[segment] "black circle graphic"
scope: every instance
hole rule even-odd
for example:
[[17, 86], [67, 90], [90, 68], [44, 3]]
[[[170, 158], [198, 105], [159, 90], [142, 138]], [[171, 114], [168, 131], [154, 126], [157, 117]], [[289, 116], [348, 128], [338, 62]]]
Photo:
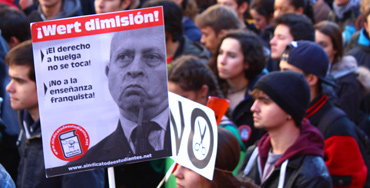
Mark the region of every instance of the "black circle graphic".
[[[195, 108], [192, 113], [191, 118], [191, 131], [189, 136], [188, 145], [188, 151], [189, 157], [194, 166], [201, 169], [207, 166], [211, 158], [213, 151], [214, 142], [213, 131], [212, 126], [208, 117], [205, 112], [198, 108]], [[210, 146], [208, 152], [206, 156], [203, 160], [199, 160], [195, 157], [193, 149], [193, 145], [195, 125], [195, 121], [198, 116], [199, 118], [199, 116], [205, 119], [210, 132]]]

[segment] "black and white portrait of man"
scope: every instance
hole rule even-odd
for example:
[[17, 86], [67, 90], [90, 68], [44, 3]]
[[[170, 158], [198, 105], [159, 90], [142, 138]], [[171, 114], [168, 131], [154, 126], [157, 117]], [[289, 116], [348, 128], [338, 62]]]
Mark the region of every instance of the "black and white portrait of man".
[[171, 144], [169, 122], [169, 111], [166, 66], [166, 56], [163, 26], [156, 26], [140, 29], [130, 30], [118, 32], [113, 35], [110, 46], [110, 59], [106, 67], [105, 72], [108, 79], [108, 88], [112, 98], [119, 108], [119, 117], [117, 120], [117, 128], [109, 135], [88, 150], [84, 156], [75, 162], [81, 163], [88, 162], [95, 162], [111, 160], [132, 156], [151, 154], [155, 158], [163, 157], [171, 155]]

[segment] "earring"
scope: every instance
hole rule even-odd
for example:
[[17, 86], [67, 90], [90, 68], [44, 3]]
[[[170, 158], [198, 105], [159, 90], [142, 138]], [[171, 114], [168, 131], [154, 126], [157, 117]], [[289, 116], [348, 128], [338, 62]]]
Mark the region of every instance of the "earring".
[[286, 120], [290, 120], [291, 118], [291, 116], [287, 116], [286, 119]]

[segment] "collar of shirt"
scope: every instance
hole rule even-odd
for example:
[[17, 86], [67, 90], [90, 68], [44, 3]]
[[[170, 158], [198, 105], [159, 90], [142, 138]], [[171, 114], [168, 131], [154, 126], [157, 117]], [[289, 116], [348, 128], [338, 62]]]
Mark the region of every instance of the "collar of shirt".
[[[122, 128], [126, 137], [129, 140], [131, 136], [132, 132], [138, 125], [136, 122], [133, 122], [129, 120], [122, 116], [120, 116], [119, 119], [121, 123]], [[169, 107], [168, 107], [150, 121], [152, 121], [156, 122], [165, 132], [166, 130], [169, 117]]]
[[[151, 120], [151, 121], [155, 122], [163, 129], [159, 131], [159, 136], [154, 136], [158, 134], [152, 134], [152, 132], [149, 136], [149, 141], [155, 150], [159, 150], [163, 149], [163, 143], [161, 143], [161, 139], [163, 141], [166, 130], [169, 118], [169, 107], [167, 107], [167, 108]], [[133, 152], [134, 151], [135, 153], [135, 148], [131, 139], [131, 135], [134, 129], [138, 126], [137, 122], [133, 122], [129, 120], [122, 116], [121, 115], [119, 119], [121, 123], [121, 124], [124, 134], [128, 141]], [[157, 143], [153, 146], [153, 142]], [[157, 141], [152, 141], [154, 140], [159, 140]]]
[[32, 118], [28, 111], [26, 110], [24, 110], [23, 113], [23, 124], [27, 139], [33, 136], [38, 135], [40, 131], [37, 129], [41, 129], [40, 128], [39, 120], [35, 122]]

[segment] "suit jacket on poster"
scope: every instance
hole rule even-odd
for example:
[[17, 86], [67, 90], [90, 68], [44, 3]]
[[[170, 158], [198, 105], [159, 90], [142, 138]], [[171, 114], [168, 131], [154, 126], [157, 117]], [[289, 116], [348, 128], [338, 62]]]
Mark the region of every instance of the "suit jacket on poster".
[[[87, 151], [85, 155], [81, 158], [75, 161], [70, 162], [68, 165], [78, 164], [82, 164], [95, 162], [110, 161], [119, 159], [123, 159], [126, 157], [130, 157], [135, 156], [134, 152], [132, 151], [128, 141], [124, 133], [120, 122], [119, 121], [116, 130], [106, 137], [101, 141]], [[165, 135], [164, 149], [162, 150], [151, 153], [153, 158], [157, 158], [161, 157], [170, 156], [171, 152], [170, 128], [168, 122]]]

